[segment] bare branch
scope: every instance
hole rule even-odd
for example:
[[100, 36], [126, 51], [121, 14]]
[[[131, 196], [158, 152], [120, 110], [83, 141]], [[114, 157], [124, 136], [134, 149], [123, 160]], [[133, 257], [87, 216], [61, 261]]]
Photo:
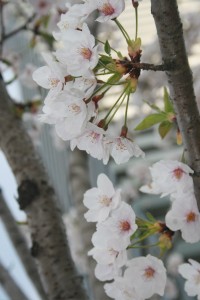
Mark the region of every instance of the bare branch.
[[169, 63], [173, 58], [175, 66], [174, 70], [167, 71], [166, 73], [170, 89], [171, 98], [172, 98], [177, 118], [178, 123], [183, 139], [184, 145], [187, 155], [189, 164], [195, 172], [193, 180], [194, 179], [195, 192], [199, 208], [200, 208], [200, 141], [199, 137], [200, 129], [200, 118], [198, 109], [194, 94], [192, 74], [189, 66], [185, 48], [181, 21], [179, 15], [178, 9], [176, 1], [156, 0], [151, 0], [152, 12], [155, 22], [157, 30], [163, 62], [165, 64]]
[[47, 299], [46, 295], [43, 288], [35, 263], [32, 257], [31, 256], [30, 251], [26, 244], [26, 242], [22, 234], [19, 229], [17, 224], [8, 207], [5, 201], [2, 193], [0, 191], [0, 217], [1, 217], [9, 235], [12, 242], [23, 264], [28, 276], [29, 276], [38, 291], [38, 292], [44, 300]]
[[27, 29], [27, 25], [35, 18], [35, 14], [34, 14], [28, 18], [24, 24], [15, 29], [9, 33], [8, 34], [4, 34], [0, 42], [0, 45], [3, 44], [4, 41], [12, 37], [23, 30], [26, 30]]
[[15, 282], [13, 278], [10, 275], [7, 269], [3, 267], [3, 266], [0, 262], [0, 282], [7, 293], [10, 297], [11, 299], [20, 300], [28, 300], [28, 299], [19, 287]]

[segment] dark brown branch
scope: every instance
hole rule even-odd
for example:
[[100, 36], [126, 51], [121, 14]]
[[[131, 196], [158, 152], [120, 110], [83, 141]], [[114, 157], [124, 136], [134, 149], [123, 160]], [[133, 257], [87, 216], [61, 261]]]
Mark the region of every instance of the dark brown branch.
[[157, 65], [146, 63], [131, 63], [130, 61], [131, 66], [136, 69], [144, 70], [157, 71], [168, 71], [173, 69], [174, 67], [174, 63], [172, 62], [164, 64]]
[[195, 173], [194, 180], [195, 192], [199, 208], [200, 208], [200, 140], [199, 136], [200, 132], [200, 118], [198, 109], [194, 94], [192, 74], [188, 62], [188, 60], [185, 48], [183, 34], [181, 21], [179, 15], [177, 4], [175, 0], [151, 0], [151, 8], [157, 30], [163, 62], [164, 64], [168, 64], [173, 57], [176, 69], [165, 72], [166, 73], [168, 80], [171, 96], [177, 117], [178, 124], [183, 138], [184, 145], [187, 155], [188, 162]]

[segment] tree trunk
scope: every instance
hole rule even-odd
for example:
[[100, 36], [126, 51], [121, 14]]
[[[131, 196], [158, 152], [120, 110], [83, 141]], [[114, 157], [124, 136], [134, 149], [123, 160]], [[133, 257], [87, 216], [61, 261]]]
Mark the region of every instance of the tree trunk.
[[18, 189], [19, 197], [18, 201], [21, 209], [26, 212], [31, 233], [32, 239], [32, 246], [31, 253], [37, 260], [44, 285], [50, 300], [65, 300], [69, 299], [78, 300], [83, 300], [87, 298], [83, 289], [81, 279], [76, 273], [67, 244], [64, 228], [62, 221], [60, 212], [57, 207], [55, 192], [49, 184], [48, 179], [43, 166], [36, 155], [35, 150], [30, 139], [25, 130], [20, 119], [13, 115], [12, 108], [2, 77], [0, 79], [0, 146], [5, 154], [19, 185]]
[[28, 300], [28, 299], [15, 282], [13, 278], [10, 275], [6, 268], [5, 269], [1, 263], [0, 264], [0, 282], [3, 287], [12, 300]]
[[182, 27], [177, 4], [175, 0], [151, 0], [151, 10], [155, 21], [162, 57], [164, 64], [172, 64], [172, 69], [166, 72], [170, 90], [170, 94], [173, 102], [179, 128], [181, 132], [186, 153], [189, 164], [194, 171], [194, 177], [193, 177], [195, 189], [195, 193], [199, 208], [200, 208], [200, 140], [199, 136], [200, 130], [200, 118], [198, 109], [194, 94], [192, 74], [188, 62], [184, 41]]
[[93, 247], [91, 240], [92, 235], [96, 231], [96, 227], [95, 223], [87, 222], [84, 217], [84, 213], [88, 210], [83, 204], [83, 196], [86, 191], [91, 188], [90, 184], [90, 180], [88, 162], [88, 157], [86, 152], [75, 149], [70, 156], [70, 166], [69, 168], [70, 172], [69, 176], [70, 180], [70, 185], [72, 201], [74, 205], [77, 212], [78, 217], [77, 221], [78, 227], [80, 231], [80, 235], [82, 238], [81, 242], [83, 246], [86, 265], [88, 270], [89, 282], [93, 295], [93, 299], [98, 300], [106, 300], [111, 298], [107, 297], [103, 288], [103, 283], [96, 279], [94, 275], [94, 269], [96, 265], [95, 261], [91, 256], [87, 256], [88, 251]]
[[19, 256], [28, 276], [29, 276], [42, 299], [47, 300], [47, 297], [44, 291], [38, 271], [34, 261], [30, 253], [30, 251], [26, 244], [26, 242], [22, 234], [19, 229], [17, 224], [8, 207], [0, 190], [0, 216], [8, 233], [11, 240], [15, 249]]

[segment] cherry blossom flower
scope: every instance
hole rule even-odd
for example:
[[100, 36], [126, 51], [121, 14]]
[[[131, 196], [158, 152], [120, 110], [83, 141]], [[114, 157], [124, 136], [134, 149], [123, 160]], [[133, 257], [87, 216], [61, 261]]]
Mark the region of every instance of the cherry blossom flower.
[[117, 207], [121, 201], [120, 192], [120, 190], [115, 191], [115, 190], [112, 183], [109, 179], [105, 174], [101, 174], [98, 176], [97, 183], [97, 188], [93, 188], [89, 190], [84, 194], [84, 198], [83, 202], [84, 204], [89, 210], [84, 216], [88, 222], [101, 222], [108, 218], [109, 215], [111, 211]]
[[144, 153], [135, 142], [131, 141], [131, 140], [124, 137], [119, 137], [112, 139], [112, 143], [110, 145], [110, 151], [111, 155], [114, 159], [117, 164], [121, 164], [126, 162], [133, 156], [137, 157], [142, 156], [143, 158], [145, 154]]
[[87, 18], [90, 13], [92, 12], [92, 7], [90, 10], [89, 7], [87, 4], [76, 4], [69, 7], [67, 12], [65, 14], [61, 14], [61, 19], [57, 24], [61, 32], [65, 33], [66, 31], [67, 30], [71, 28], [72, 29], [82, 28], [82, 26], [84, 22]]
[[200, 264], [194, 260], [192, 259], [188, 259], [189, 263], [185, 263], [179, 266], [179, 273], [187, 280], [184, 287], [186, 292], [189, 296], [195, 296], [197, 295], [198, 300], [200, 300]]
[[65, 78], [68, 74], [67, 69], [63, 67], [64, 66], [57, 62], [47, 53], [43, 53], [43, 57], [46, 62], [47, 62], [48, 66], [44, 66], [39, 68], [33, 72], [32, 76], [34, 81], [39, 85], [46, 89], [56, 89], [57, 91], [61, 90], [65, 82]]
[[113, 241], [115, 241], [114, 237], [120, 241], [113, 246], [115, 250], [123, 250], [127, 248], [127, 247], [130, 243], [130, 238], [133, 233], [137, 230], [137, 226], [135, 222], [135, 214], [131, 206], [124, 202], [122, 202], [120, 206], [116, 209], [112, 211], [111, 215], [107, 220], [100, 224], [97, 224], [97, 231], [100, 226], [104, 227], [107, 231], [109, 235], [112, 235], [113, 239]]
[[67, 30], [63, 37], [63, 48], [56, 50], [56, 56], [59, 61], [65, 65], [67, 65], [67, 68], [70, 75], [75, 76], [83, 76], [88, 73], [88, 70], [92, 70], [98, 63], [98, 46], [95, 46], [95, 40], [94, 36], [90, 32], [88, 26], [84, 22], [83, 26], [82, 31], [71, 29]]
[[102, 245], [101, 248], [93, 247], [88, 253], [88, 255], [92, 255], [93, 257], [97, 262], [98, 263], [102, 265], [108, 265], [113, 264], [115, 263], [119, 268], [126, 264], [127, 258], [127, 254], [126, 250], [118, 251], [113, 249], [112, 246], [112, 241], [109, 241], [108, 239], [107, 244], [104, 249]]
[[95, 268], [95, 275], [98, 280], [103, 281], [111, 280], [117, 276], [120, 276], [122, 273], [121, 269], [116, 266], [115, 264], [111, 264], [107, 265], [97, 264]]
[[86, 128], [82, 134], [76, 138], [71, 140], [70, 146], [72, 151], [77, 146], [80, 150], [84, 150], [89, 154], [95, 158], [99, 159], [100, 161], [102, 158], [105, 165], [108, 161], [109, 157], [107, 153], [106, 154], [105, 149], [103, 141], [104, 136], [106, 133], [103, 129], [94, 124], [89, 122], [86, 127]]
[[163, 192], [158, 188], [160, 187], [156, 185], [155, 182], [151, 182], [150, 184], [145, 185], [141, 187], [140, 188], [139, 190], [144, 193], [153, 194], [160, 194]]
[[71, 81], [67, 82], [66, 87], [66, 89], [77, 89], [83, 92], [84, 92], [84, 99], [88, 99], [92, 94], [93, 93], [95, 88], [96, 88], [97, 82], [96, 77], [95, 79], [94, 73], [90, 71], [88, 73], [81, 77], [75, 78], [74, 81]]
[[119, 244], [120, 243], [120, 239], [117, 235], [113, 235], [113, 232], [108, 227], [102, 226], [98, 226], [97, 231], [93, 234], [92, 238], [92, 242], [94, 246], [88, 253], [88, 254], [93, 256], [93, 257], [97, 262], [97, 263], [105, 265], [114, 264], [119, 268], [125, 265], [127, 261], [127, 255], [126, 248], [125, 248], [121, 250], [116, 250], [119, 249], [118, 243]]
[[[68, 90], [64, 90], [58, 94], [55, 102], [52, 98], [47, 102], [43, 108], [44, 115], [40, 115], [40, 120], [46, 123], [51, 124], [55, 124], [55, 129], [59, 137], [65, 140], [70, 140], [76, 137], [81, 134], [85, 127], [88, 121], [91, 117], [92, 109], [88, 109], [88, 108], [84, 101], [82, 101], [83, 95], [80, 91], [75, 92], [74, 90], [70, 91]], [[94, 105], [92, 104], [94, 110]]]
[[144, 192], [148, 192], [157, 194], [162, 192], [162, 196], [165, 196], [169, 194], [173, 195], [179, 192], [184, 191], [193, 190], [193, 183], [192, 179], [190, 175], [194, 172], [193, 171], [190, 167], [185, 164], [178, 161], [168, 160], [162, 160], [152, 165], [154, 166], [150, 167], [150, 171], [152, 176], [152, 184], [151, 182], [150, 186], [148, 190], [148, 186], [142, 187], [140, 190]]
[[189, 193], [179, 194], [176, 198], [176, 200], [172, 203], [172, 207], [171, 209], [167, 214], [165, 220], [166, 220], [166, 224], [172, 231], [181, 230], [182, 236], [184, 240], [190, 243], [194, 243], [199, 241], [200, 239], [200, 216], [195, 198], [194, 193], [187, 192]]
[[103, 1], [96, 0], [98, 11], [99, 9], [100, 15], [96, 20], [100, 22], [106, 22], [109, 20], [111, 20], [118, 17], [123, 11], [125, 7], [125, 3], [124, 0], [101, 0]]
[[108, 283], [104, 285], [104, 288], [106, 293], [109, 297], [114, 299], [117, 300], [143, 300], [143, 298], [139, 297], [138, 293], [137, 295], [136, 289], [133, 286], [133, 284], [129, 282], [122, 277], [116, 277], [114, 281], [112, 283]]
[[127, 262], [128, 268], [125, 270], [124, 277], [130, 285], [132, 283], [133, 287], [135, 287], [136, 291], [140, 297], [144, 299], [149, 298], [156, 293], [163, 297], [166, 283], [166, 270], [161, 260], [151, 255], [147, 255], [146, 257], [136, 257]]

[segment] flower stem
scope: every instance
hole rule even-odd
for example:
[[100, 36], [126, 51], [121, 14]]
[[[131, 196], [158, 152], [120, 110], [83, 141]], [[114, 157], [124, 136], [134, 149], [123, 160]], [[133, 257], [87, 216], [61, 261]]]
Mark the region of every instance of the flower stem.
[[[118, 110], [124, 101], [127, 95], [127, 89], [129, 88], [129, 84], [123, 91], [122, 93], [117, 100], [110, 110], [107, 114], [105, 118], [104, 117], [105, 121], [111, 113], [115, 107], [116, 107], [116, 108], [113, 113], [109, 120], [106, 122], [105, 127], [107, 127], [110, 122], [111, 122], [115, 115]], [[117, 107], [117, 105], [120, 102], [120, 103]], [[122, 98], [122, 100], [120, 99]], [[119, 101], [121, 100], [121, 102]]]
[[128, 93], [128, 95], [126, 105], [125, 113], [124, 126], [127, 127], [127, 121], [128, 113], [128, 109], [130, 97], [130, 93]]
[[115, 20], [114, 20], [116, 24], [122, 33], [124, 37], [126, 40], [126, 41], [128, 45], [131, 40], [127, 32], [121, 24], [116, 18]]
[[[102, 41], [96, 38], [95, 39], [96, 41], [104, 45], [105, 45], [105, 42]], [[118, 51], [117, 51], [113, 48], [110, 46], [110, 49], [116, 53], [118, 56]]]
[[135, 41], [137, 39], [138, 33], [138, 7], [135, 7], [135, 27], [136, 25], [135, 30]]

